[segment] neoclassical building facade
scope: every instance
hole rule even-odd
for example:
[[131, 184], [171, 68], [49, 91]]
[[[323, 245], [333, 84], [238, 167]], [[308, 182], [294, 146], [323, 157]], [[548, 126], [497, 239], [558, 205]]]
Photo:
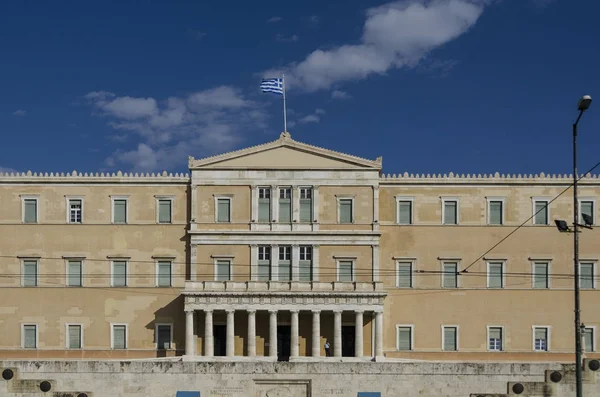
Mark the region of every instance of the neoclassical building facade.
[[[74, 359], [182, 357], [186, 360], [374, 361], [417, 360], [572, 361], [574, 348], [572, 234], [558, 232], [553, 221], [572, 219], [571, 179], [566, 175], [383, 175], [381, 158], [369, 160], [298, 142], [284, 132], [277, 141], [203, 159], [189, 158], [189, 174], [5, 174], [0, 176], [0, 264], [0, 324], [4, 337], [0, 342], [0, 357]], [[596, 230], [584, 229], [580, 236], [580, 278], [585, 356], [596, 359], [600, 313], [597, 268], [600, 252]], [[580, 180], [580, 210], [596, 222], [600, 180], [593, 175]]]

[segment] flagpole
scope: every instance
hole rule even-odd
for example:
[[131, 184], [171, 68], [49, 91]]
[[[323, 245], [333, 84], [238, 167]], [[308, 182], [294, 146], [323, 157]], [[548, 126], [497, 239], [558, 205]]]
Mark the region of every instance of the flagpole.
[[282, 78], [283, 98], [283, 104], [284, 124], [284, 132], [287, 132], [287, 125], [286, 106], [286, 101], [285, 86], [285, 82], [284, 75], [282, 72]]

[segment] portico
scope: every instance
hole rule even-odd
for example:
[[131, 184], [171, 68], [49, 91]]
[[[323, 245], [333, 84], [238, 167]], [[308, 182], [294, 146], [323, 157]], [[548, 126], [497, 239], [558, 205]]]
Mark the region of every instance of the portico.
[[[213, 318], [215, 313], [226, 312], [226, 357], [219, 359], [234, 360], [268, 360], [297, 361], [326, 359], [321, 348], [326, 339], [332, 345], [331, 356], [338, 359], [348, 359], [347, 351], [353, 351], [353, 359], [383, 359], [382, 339], [383, 333], [383, 302], [385, 295], [378, 282], [327, 283], [311, 282], [224, 282], [207, 281], [203, 282], [187, 282], [185, 292], [186, 330], [186, 360], [214, 360], [215, 339], [213, 333]], [[241, 312], [246, 324], [246, 331], [243, 336], [246, 355], [235, 355], [235, 314]], [[268, 314], [268, 336], [264, 339], [265, 350], [263, 355], [257, 355], [257, 341], [256, 316]], [[363, 332], [365, 315], [375, 320], [369, 323], [374, 329], [374, 347], [370, 355], [365, 355], [364, 336]], [[203, 351], [197, 352], [195, 341], [194, 326], [198, 314], [203, 314]], [[300, 318], [310, 321], [311, 331], [304, 349], [300, 350]], [[343, 355], [343, 345], [353, 341], [352, 349], [347, 349]], [[352, 330], [352, 336], [345, 333], [347, 340], [343, 340], [343, 328]], [[332, 330], [324, 329], [325, 320], [332, 317], [334, 322], [326, 321]], [[353, 320], [344, 328], [342, 317]], [[278, 330], [286, 331], [284, 335], [278, 335]], [[281, 320], [282, 316], [288, 319], [284, 324]], [[333, 330], [333, 338], [323, 337], [331, 334]]]

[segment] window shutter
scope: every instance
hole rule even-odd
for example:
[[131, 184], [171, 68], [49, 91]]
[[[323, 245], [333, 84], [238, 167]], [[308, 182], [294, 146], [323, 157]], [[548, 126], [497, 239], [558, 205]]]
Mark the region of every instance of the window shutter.
[[230, 211], [231, 210], [230, 205], [231, 201], [228, 199], [218, 199], [218, 222], [231, 222]]
[[68, 330], [69, 348], [72, 349], [80, 349], [81, 347], [81, 326], [77, 325], [70, 325], [68, 326]]
[[258, 221], [261, 222], [269, 222], [271, 221], [270, 216], [270, 208], [271, 204], [269, 198], [262, 198], [260, 199], [259, 200], [259, 208]]
[[312, 199], [300, 199], [300, 222], [307, 223], [313, 222], [312, 221]]
[[342, 282], [349, 282], [353, 281], [352, 274], [353, 261], [340, 261], [339, 264], [339, 281]]
[[291, 222], [291, 199], [285, 198], [280, 198], [279, 201], [279, 222], [287, 223]]
[[535, 339], [542, 340], [544, 340], [544, 342], [547, 338], [547, 330], [544, 328], [536, 328], [535, 331]]
[[126, 223], [127, 219], [126, 220], [127, 204], [127, 200], [120, 199], [118, 200], [114, 200], [114, 223]]
[[270, 261], [268, 260], [263, 260], [258, 262], [258, 280], [261, 281], [266, 281], [270, 280]]
[[114, 349], [125, 349], [126, 347], [126, 327], [122, 325], [117, 325], [113, 326], [113, 343]]
[[501, 329], [499, 328], [490, 328], [489, 331], [489, 338], [492, 339], [496, 339], [501, 340]]
[[310, 260], [300, 260], [299, 263], [299, 281], [312, 281], [312, 261]]
[[584, 330], [584, 347], [586, 352], [593, 352], [594, 350], [594, 342], [593, 338], [594, 336], [593, 331], [594, 330], [589, 328]]
[[33, 260], [25, 260], [23, 264], [24, 269], [23, 270], [23, 286], [37, 286], [37, 261]]
[[548, 265], [544, 263], [534, 263], [534, 288], [539, 288], [543, 289], [548, 288]]
[[398, 330], [398, 350], [402, 350], [407, 351], [412, 349], [411, 342], [411, 328], [407, 327], [399, 327]]
[[24, 347], [27, 348], [37, 348], [36, 337], [36, 325], [26, 325], [23, 327], [24, 335]]
[[25, 199], [24, 202], [24, 211], [25, 209], [24, 218], [24, 222], [27, 223], [37, 223], [37, 200], [33, 199]]
[[492, 225], [501, 225], [502, 223], [502, 204], [504, 204], [500, 201], [491, 201], [489, 204], [489, 218], [490, 216], [489, 223]]
[[593, 270], [594, 264], [592, 263], [581, 263], [580, 266], [580, 288], [586, 288], [590, 289], [593, 288]]
[[411, 215], [412, 215], [411, 211], [412, 203], [411, 201], [400, 201], [398, 204], [398, 217], [399, 224], [403, 224], [407, 225], [412, 223]]
[[502, 263], [490, 263], [489, 266], [489, 288], [503, 288], [503, 276], [502, 267], [503, 267]]
[[172, 215], [171, 210], [172, 204], [171, 200], [159, 200], [159, 223], [171, 223], [171, 217]]
[[158, 349], [170, 349], [171, 347], [171, 326], [167, 325], [159, 325], [157, 331], [157, 344]]
[[444, 224], [457, 224], [457, 202], [455, 201], [445, 201], [444, 204]]
[[593, 218], [595, 218], [593, 212], [593, 202], [591, 201], [582, 201], [580, 204], [580, 210], [582, 214], [585, 214], [590, 216]]
[[113, 280], [112, 285], [115, 287], [125, 287], [126, 285], [127, 269], [127, 265], [126, 261], [113, 261]]
[[68, 261], [68, 285], [71, 286], [78, 286], [76, 287], [82, 286], [82, 261]]
[[445, 263], [443, 267], [444, 268], [443, 281], [443, 288], [457, 288], [457, 263]]
[[219, 281], [229, 281], [231, 280], [230, 269], [230, 261], [224, 260], [217, 260], [217, 271], [216, 280]]
[[412, 288], [412, 263], [398, 263], [398, 288]]
[[279, 260], [278, 265], [278, 280], [281, 281], [290, 281], [291, 279], [291, 261], [289, 260]]
[[171, 287], [171, 262], [167, 261], [158, 261], [158, 286], [163, 287]]
[[535, 224], [537, 224], [544, 225], [548, 223], [547, 220], [547, 213], [548, 209], [547, 206], [547, 202], [543, 201], [536, 201], [535, 204]]
[[444, 328], [444, 350], [449, 351], [456, 351], [457, 349], [457, 331], [455, 327], [448, 327]]
[[340, 199], [339, 202], [340, 219], [340, 223], [352, 223], [352, 200], [348, 199]]

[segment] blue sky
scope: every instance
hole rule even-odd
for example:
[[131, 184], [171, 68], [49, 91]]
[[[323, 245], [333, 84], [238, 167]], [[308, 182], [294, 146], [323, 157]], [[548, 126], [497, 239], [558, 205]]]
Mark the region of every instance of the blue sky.
[[571, 127], [580, 95], [588, 94], [597, 98], [580, 123], [580, 170], [586, 170], [600, 160], [600, 52], [598, 48], [600, 3], [590, 0], [412, 0], [391, 2], [368, 0], [282, 2], [278, 1], [245, 2], [155, 1], [53, 2], [8, 0], [0, 5], [0, 130], [4, 141], [0, 148], [0, 170], [56, 172], [81, 171], [186, 171], [187, 156], [201, 157], [277, 139], [283, 128], [281, 98], [259, 92], [260, 78], [285, 71], [288, 84], [288, 130], [296, 140], [368, 158], [383, 156], [384, 172], [454, 173], [569, 173], [571, 168]]

